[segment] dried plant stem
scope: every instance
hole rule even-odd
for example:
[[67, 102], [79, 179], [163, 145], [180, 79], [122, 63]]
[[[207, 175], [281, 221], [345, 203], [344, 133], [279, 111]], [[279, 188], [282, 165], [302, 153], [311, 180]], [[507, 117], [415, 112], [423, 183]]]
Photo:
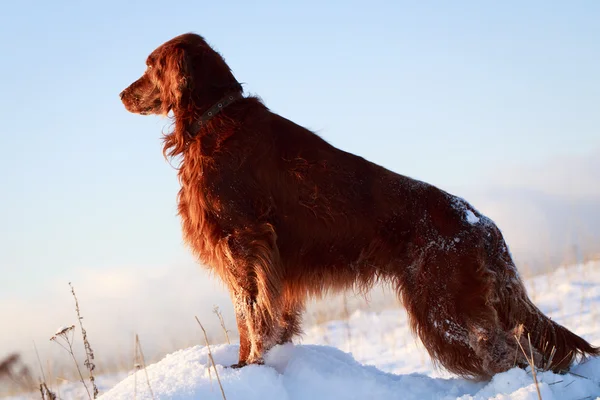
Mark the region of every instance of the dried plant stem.
[[541, 395], [537, 378], [537, 374], [534, 363], [533, 349], [532, 347], [530, 334], [528, 332], [528, 341], [530, 349], [530, 363], [532, 367], [532, 373], [536, 388], [539, 400], [543, 399], [542, 398]]
[[139, 364], [137, 362], [137, 334], [134, 340], [134, 347], [133, 345], [134, 351], [133, 357], [134, 377], [134, 400], [137, 398], [137, 372], [139, 368]]
[[[572, 350], [568, 352], [557, 364], [562, 364], [562, 362], [572, 355]], [[570, 374], [570, 371], [565, 370], [565, 371], [562, 372], [569, 372]]]
[[213, 390], [213, 381], [211, 369], [209, 364], [209, 366], [208, 370], [210, 385], [211, 389], [211, 393]]
[[42, 382], [39, 387], [40, 387], [41, 397], [42, 395], [42, 400], [55, 400], [58, 398], [57, 397], [53, 392], [49, 390], [45, 382]]
[[514, 336], [525, 358], [528, 362], [530, 366], [532, 371], [532, 375], [535, 385], [538, 397], [539, 400], [542, 400], [541, 392], [540, 392], [534, 360], [533, 352], [533, 348], [532, 348], [530, 335], [528, 332], [528, 340], [530, 349], [530, 353], [529, 357], [520, 342], [520, 337]]
[[[50, 340], [56, 343], [69, 353], [75, 365], [80, 378], [80, 381], [84, 387], [87, 393], [89, 399], [92, 399], [92, 396], [85, 382], [85, 378], [84, 378], [78, 363], [74, 354], [72, 344], [74, 336], [74, 326], [63, 329], [62, 331], [53, 336]], [[65, 344], [61, 343], [59, 339], [63, 340]], [[69, 337], [69, 332], [71, 332], [71, 337]]]
[[[226, 398], [223, 387], [221, 383], [220, 379], [214, 360], [210, 347], [207, 334], [205, 329], [199, 320], [197, 316], [194, 316], [196, 320], [203, 332], [206, 344], [208, 351], [209, 359], [213, 367], [222, 395], [223, 399], [226, 400]], [[210, 364], [209, 366], [209, 372], [210, 370]]]
[[85, 380], [83, 376], [79, 366], [74, 355], [71, 345], [69, 351], [69, 352], [76, 366], [77, 371], [80, 377], [80, 380], [82, 384], [83, 384], [85, 388], [89, 398], [91, 399], [91, 395], [87, 386], [85, 383]]
[[232, 344], [230, 342], [229, 334], [228, 336], [228, 331], [226, 328], [222, 314], [218, 306], [214, 306], [213, 311], [217, 316], [220, 322], [220, 324], [225, 334], [226, 339], [228, 344]]
[[95, 368], [95, 364], [93, 362], [94, 358], [94, 354], [90, 344], [88, 340], [86, 331], [83, 326], [82, 321], [83, 317], [81, 317], [77, 296], [76, 296], [73, 285], [69, 282], [71, 289], [72, 294], [75, 300], [76, 310], [77, 315], [82, 335], [86, 357], [84, 364], [89, 372], [89, 379], [93, 389], [93, 398], [96, 399], [99, 393], [98, 389], [95, 383], [95, 378], [93, 372]]
[[46, 378], [41, 361], [39, 355], [39, 353], [34, 340], [33, 343], [33, 344], [37, 359], [39, 367], [40, 367], [41, 376], [43, 380], [44, 383], [47, 382]]
[[155, 398], [151, 387], [149, 378], [146, 367], [145, 358], [142, 349], [141, 344], [139, 340], [139, 336], [136, 334], [135, 338], [136, 348], [136, 355], [139, 354], [141, 363], [144, 370], [147, 382], [148, 388], [151, 394], [153, 400]]
[[[522, 335], [524, 331], [524, 326], [523, 324], [519, 324], [516, 329], [515, 332], [514, 336], [518, 344], [520, 344], [520, 340]], [[515, 349], [515, 356], [513, 364], [513, 366], [516, 366], [517, 365], [518, 353], [519, 349]]]
[[553, 346], [551, 352], [551, 353], [546, 363], [545, 369], [548, 370], [549, 370], [552, 364], [553, 359], [556, 352], [556, 348], [557, 347]]
[[[37, 347], [35, 341], [33, 341], [33, 344], [41, 374], [42, 382], [40, 385], [40, 389], [42, 392], [42, 397], [44, 400], [44, 393], [42, 388], [42, 384], [46, 385], [45, 386], [47, 390], [46, 382], [47, 384], [47, 381], [41, 361]], [[54, 393], [48, 390], [50, 394], [55, 396]], [[48, 369], [50, 370], [49, 366]], [[52, 375], [51, 378], [52, 380]]]

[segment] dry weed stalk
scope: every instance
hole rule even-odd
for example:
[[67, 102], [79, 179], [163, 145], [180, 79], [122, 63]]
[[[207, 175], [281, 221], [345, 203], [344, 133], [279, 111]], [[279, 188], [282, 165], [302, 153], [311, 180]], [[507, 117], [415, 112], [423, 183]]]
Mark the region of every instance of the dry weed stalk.
[[209, 364], [208, 372], [209, 376], [209, 380], [210, 384], [211, 392], [213, 391], [213, 381], [211, 369]]
[[93, 362], [94, 358], [94, 354], [90, 344], [88, 340], [86, 331], [83, 326], [82, 321], [83, 317], [81, 317], [77, 296], [76, 296], [73, 285], [69, 282], [71, 289], [72, 294], [75, 300], [76, 311], [82, 335], [86, 357], [84, 364], [89, 372], [89, 379], [92, 386], [93, 392], [93, 398], [96, 399], [99, 393], [98, 389], [95, 383], [95, 378], [93, 372], [95, 368], [95, 364]]
[[539, 384], [537, 378], [537, 372], [535, 366], [534, 360], [533, 349], [531, 342], [530, 334], [528, 332], [528, 341], [530, 349], [530, 355], [528, 356], [520, 341], [521, 335], [523, 331], [523, 325], [520, 325], [518, 329], [519, 330], [518, 335], [514, 335], [515, 338], [525, 358], [529, 364], [531, 368], [533, 380], [534, 381], [538, 397], [539, 400], [542, 400], [541, 391], [540, 393]]
[[42, 382], [39, 386], [42, 399], [43, 400], [56, 400], [57, 398], [56, 394], [55, 394], [49, 389], [48, 388], [45, 382]]
[[551, 352], [551, 353], [547, 361], [546, 362], [544, 369], [547, 370], [549, 370], [552, 364], [553, 359], [556, 352], [556, 348], [557, 347], [553, 346]]
[[152, 399], [155, 399], [150, 383], [149, 377], [147, 371], [144, 354], [143, 353], [141, 343], [137, 334], [135, 335], [134, 356], [134, 370], [135, 368], [134, 377], [134, 382], [135, 386], [134, 393], [135, 397], [137, 393], [137, 372], [140, 368], [140, 363], [144, 370], [149, 391], [150, 391]]
[[[53, 376], [53, 372], [54, 364], [51, 365], [51, 360], [47, 359], [46, 362], [46, 370], [48, 373], [48, 377], [46, 382], [50, 382], [51, 386], [50, 385], [50, 390], [55, 390], [56, 394], [59, 399], [61, 398], [60, 389], [60, 387], [58, 383], [58, 377]], [[42, 368], [41, 366], [40, 364], [40, 368]]]
[[225, 334], [226, 339], [228, 344], [230, 344], [230, 339], [228, 334], [228, 330], [226, 328], [222, 314], [218, 306], [214, 306], [213, 311], [217, 316], [219, 320], [221, 326]]
[[[203, 332], [206, 344], [208, 351], [209, 360], [215, 372], [216, 377], [222, 394], [223, 399], [226, 400], [226, 398], [223, 387], [221, 383], [220, 379], [212, 353], [210, 347], [207, 334], [205, 329], [199, 320], [197, 316], [194, 316], [196, 320]], [[209, 375], [210, 373], [210, 364], [209, 366]]]
[[[42, 400], [49, 399], [55, 399], [56, 395], [50, 390], [48, 388], [46, 384], [47, 380], [44, 371], [39, 354], [35, 341], [33, 341], [33, 344], [36, 356], [40, 370], [42, 381], [39, 386], [40, 390], [42, 394]], [[52, 376], [50, 381], [52, 383]], [[47, 369], [50, 371], [50, 368]]]
[[532, 370], [532, 374], [539, 400], [543, 400], [542, 399], [537, 378], [537, 374], [534, 363], [533, 347], [532, 347], [530, 334], [528, 332], [528, 342], [530, 350], [530, 359], [529, 359]]
[[42, 382], [47, 382], [46, 378], [41, 361], [37, 347], [35, 343], [35, 341], [33, 341], [33, 344], [39, 367], [40, 367], [41, 376], [43, 380]]
[[133, 360], [134, 374], [133, 372], [134, 378], [134, 400], [137, 398], [137, 370], [138, 372], [140, 366], [137, 362], [137, 341], [138, 340], [134, 339], [134, 343], [133, 350], [134, 348]]
[[[86, 384], [80, 368], [78, 363], [75, 357], [73, 349], [73, 339], [74, 335], [75, 325], [70, 325], [72, 326], [62, 327], [58, 329], [54, 336], [51, 337], [50, 340], [58, 344], [69, 353], [75, 365], [80, 378], [80, 381], [85, 388], [89, 398], [91, 399], [92, 397], [88, 388]], [[71, 334], [69, 337], [69, 332]]]

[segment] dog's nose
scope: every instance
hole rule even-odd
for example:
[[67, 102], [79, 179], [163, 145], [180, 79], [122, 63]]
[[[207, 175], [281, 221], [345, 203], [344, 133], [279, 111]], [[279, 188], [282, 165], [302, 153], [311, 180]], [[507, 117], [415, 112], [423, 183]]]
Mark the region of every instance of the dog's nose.
[[123, 90], [119, 95], [120, 99], [124, 99], [123, 98], [125, 94], [125, 90]]

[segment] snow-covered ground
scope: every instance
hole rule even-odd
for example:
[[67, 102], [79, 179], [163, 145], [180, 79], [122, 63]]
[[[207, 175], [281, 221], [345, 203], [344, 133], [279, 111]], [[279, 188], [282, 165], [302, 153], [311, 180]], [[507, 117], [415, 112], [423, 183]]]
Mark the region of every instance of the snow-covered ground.
[[[211, 345], [220, 380], [227, 399], [285, 400], [352, 399], [539, 399], [530, 370], [513, 369], [497, 375], [489, 382], [476, 383], [458, 378], [442, 370], [436, 370], [424, 349], [408, 330], [406, 313], [401, 309], [393, 309], [380, 312], [356, 311], [345, 321], [332, 321], [307, 328], [300, 344], [275, 347], [267, 356], [265, 366], [250, 366], [237, 370], [223, 367], [237, 361], [237, 345]], [[143, 370], [132, 374], [102, 395], [103, 400], [129, 399], [221, 399], [222, 395], [214, 372], [208, 368], [208, 349], [202, 345], [171, 353], [158, 363], [148, 366], [149, 387]], [[561, 324], [565, 325], [596, 345], [600, 345], [600, 261], [568, 268], [561, 268], [550, 274], [537, 277], [528, 281], [529, 293], [538, 306]], [[559, 375], [549, 372], [537, 373], [542, 399], [562, 399], [569, 400], [600, 399], [600, 357], [575, 366], [569, 374]], [[73, 389], [63, 389], [61, 398], [66, 399], [74, 396]]]
[[[251, 366], [237, 370], [221, 367], [237, 362], [237, 345], [219, 345], [212, 348], [220, 379], [227, 399], [265, 400], [372, 399], [485, 399], [492, 398], [537, 399], [537, 393], [530, 374], [523, 370], [515, 369], [498, 375], [489, 383], [475, 383], [456, 378], [445, 379], [432, 377], [422, 374], [392, 374], [356, 361], [350, 354], [329, 346], [313, 345], [290, 345], [278, 346], [269, 353], [265, 366]], [[157, 398], [196, 399], [221, 399], [222, 395], [215, 376], [210, 377], [208, 369], [208, 353], [205, 347], [198, 346], [169, 355], [148, 369], [152, 391]], [[600, 397], [600, 387], [598, 382], [571, 375], [561, 376], [550, 373], [538, 374], [543, 399], [581, 399], [591, 395]], [[103, 396], [102, 399], [132, 399], [135, 388], [134, 377], [129, 377]], [[153, 399], [142, 372], [137, 375], [137, 399]], [[600, 378], [600, 358], [575, 369], [577, 374], [589, 375], [592, 370], [596, 369], [596, 378]], [[411, 360], [401, 360], [407, 363]]]

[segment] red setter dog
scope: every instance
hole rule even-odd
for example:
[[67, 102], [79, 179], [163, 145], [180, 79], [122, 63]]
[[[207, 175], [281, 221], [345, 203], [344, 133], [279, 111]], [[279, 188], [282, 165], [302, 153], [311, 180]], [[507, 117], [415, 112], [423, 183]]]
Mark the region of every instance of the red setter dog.
[[531, 336], [537, 365], [557, 371], [565, 370], [577, 356], [598, 355], [600, 350], [548, 318], [530, 301], [499, 229], [465, 201], [430, 185], [389, 171], [360, 157], [335, 148], [314, 133], [270, 111], [257, 97], [242, 97], [243, 90], [222, 57], [197, 34], [183, 34], [163, 44], [148, 56], [145, 74], [121, 93], [122, 102], [131, 113], [173, 115], [175, 128], [164, 137], [164, 156], [180, 156], [178, 207], [185, 240], [200, 260], [227, 284], [234, 304], [240, 337], [239, 366], [262, 362], [265, 352], [278, 343], [289, 342], [300, 330], [300, 319], [307, 297], [355, 287], [366, 291], [378, 282], [392, 284], [406, 308], [413, 328], [434, 360], [454, 373], [481, 380], [525, 362], [514, 335], [523, 331]]

